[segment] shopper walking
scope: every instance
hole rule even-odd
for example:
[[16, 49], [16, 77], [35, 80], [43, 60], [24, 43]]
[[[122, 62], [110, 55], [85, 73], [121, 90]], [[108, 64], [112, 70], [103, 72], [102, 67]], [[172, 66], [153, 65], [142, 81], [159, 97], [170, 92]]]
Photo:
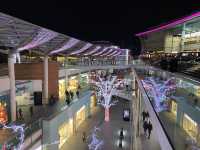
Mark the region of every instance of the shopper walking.
[[146, 113], [143, 109], [142, 115], [143, 123], [145, 121], [146, 115]]
[[21, 108], [20, 107], [18, 111], [19, 115], [19, 119], [23, 119], [23, 113]]
[[144, 135], [147, 136], [147, 132], [146, 134], [148, 126], [148, 123], [145, 119], [143, 123]]
[[86, 134], [87, 133], [83, 132], [82, 136], [82, 140], [85, 144], [86, 140]]
[[70, 95], [68, 91], [66, 89], [65, 94], [66, 98], [69, 97], [70, 97]]
[[30, 108], [30, 115], [32, 118], [33, 114], [33, 106], [30, 106], [29, 110]]
[[147, 125], [148, 135], [148, 139], [150, 139], [151, 133], [151, 132], [153, 129], [152, 123], [149, 121]]
[[73, 100], [74, 94], [71, 90], [70, 93], [71, 100]]
[[78, 90], [77, 89], [76, 93], [78, 100], [79, 98], [79, 94], [80, 94]]

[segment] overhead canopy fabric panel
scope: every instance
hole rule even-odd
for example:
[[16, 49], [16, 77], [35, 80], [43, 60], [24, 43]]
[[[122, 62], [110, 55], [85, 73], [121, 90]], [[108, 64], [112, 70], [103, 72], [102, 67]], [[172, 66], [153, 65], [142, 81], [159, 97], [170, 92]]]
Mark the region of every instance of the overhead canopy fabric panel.
[[18, 48], [17, 50], [20, 51], [27, 49], [30, 49], [41, 45], [42, 44], [43, 44], [54, 38], [58, 35], [56, 32], [51, 31], [44, 28], [41, 28], [38, 32], [36, 36], [31, 40], [32, 41], [23, 46]]
[[82, 47], [82, 48], [78, 50], [74, 50], [76, 51], [70, 53], [71, 55], [75, 55], [83, 52], [92, 46], [92, 44], [88, 43]]
[[52, 54], [56, 53], [61, 52], [70, 48], [77, 44], [79, 41], [79, 40], [72, 38], [67, 42], [62, 46], [62, 47], [57, 49], [50, 52], [50, 54]]
[[91, 55], [95, 53], [101, 49], [103, 47], [99, 46], [96, 47], [92, 50], [86, 53], [83, 54], [85, 55], [88, 56], [86, 55]]

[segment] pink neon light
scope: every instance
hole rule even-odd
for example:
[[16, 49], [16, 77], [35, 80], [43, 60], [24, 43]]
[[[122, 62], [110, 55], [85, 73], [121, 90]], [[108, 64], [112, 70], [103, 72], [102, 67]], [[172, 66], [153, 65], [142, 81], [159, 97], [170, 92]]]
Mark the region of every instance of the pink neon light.
[[51, 51], [50, 54], [52, 54], [60, 52], [68, 49], [72, 47], [79, 42], [79, 40], [72, 38], [64, 44], [61, 48]]
[[17, 50], [20, 51], [27, 49], [30, 49], [36, 47], [45, 43], [49, 41], [58, 35], [56, 32], [51, 31], [44, 28], [41, 28], [37, 34], [32, 40], [32, 41], [27, 44], [23, 46], [18, 48]]
[[162, 30], [172, 27], [177, 26], [175, 25], [181, 24], [192, 19], [196, 17], [199, 17], [200, 16], [200, 12], [196, 12], [198, 13], [193, 13], [192, 15], [182, 18], [167, 24], [153, 29], [143, 32], [142, 32], [134, 35], [139, 36], [141, 36], [154, 32], [161, 30]]
[[97, 51], [102, 47], [98, 46], [97, 47], [93, 49], [93, 50], [89, 52], [84, 54], [85, 55], [91, 55], [97, 52]]
[[80, 50], [76, 50], [76, 51], [69, 53], [72, 55], [78, 54], [83, 52], [92, 46], [92, 44], [88, 43], [87, 44], [83, 46]]

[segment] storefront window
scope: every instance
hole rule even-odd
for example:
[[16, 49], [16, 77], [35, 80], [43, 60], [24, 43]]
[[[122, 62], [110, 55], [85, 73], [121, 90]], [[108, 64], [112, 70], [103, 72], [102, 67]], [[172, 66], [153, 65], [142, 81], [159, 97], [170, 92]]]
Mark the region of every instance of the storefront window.
[[32, 95], [33, 94], [32, 83], [31, 81], [17, 81], [16, 84], [16, 97], [17, 105], [28, 105], [33, 104], [33, 100]]
[[65, 79], [60, 79], [59, 82], [59, 99], [64, 100], [65, 96], [65, 89], [66, 91], [65, 86]]
[[196, 122], [190, 118], [187, 114], [184, 114], [183, 123], [183, 128], [195, 141], [197, 136], [198, 131], [198, 127]]
[[77, 127], [81, 125], [80, 124], [85, 120], [85, 109], [86, 109], [84, 105], [83, 108], [82, 106], [78, 112], [77, 110], [76, 123]]
[[9, 119], [8, 120], [9, 116], [9, 110], [8, 112], [9, 108], [9, 97], [7, 92], [4, 92], [0, 94], [0, 124], [4, 124], [8, 123]]
[[73, 133], [73, 119], [69, 119], [69, 121], [68, 122], [63, 124], [59, 127], [59, 132], [58, 130], [60, 140], [59, 149], [63, 146], [63, 145], [69, 138]]
[[68, 82], [68, 85], [67, 90], [69, 91], [76, 92], [78, 88], [78, 83], [77, 76], [74, 76], [70, 77], [70, 78]]
[[96, 101], [96, 95], [94, 93], [91, 97], [90, 108], [91, 108], [95, 107], [96, 103], [97, 99]]
[[177, 113], [177, 103], [174, 101], [172, 101], [171, 106], [171, 111], [176, 117]]

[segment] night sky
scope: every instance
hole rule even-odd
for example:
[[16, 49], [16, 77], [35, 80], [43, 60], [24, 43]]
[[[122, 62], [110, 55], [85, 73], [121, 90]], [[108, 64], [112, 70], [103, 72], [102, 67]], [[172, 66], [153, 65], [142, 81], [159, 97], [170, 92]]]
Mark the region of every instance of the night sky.
[[165, 3], [164, 0], [156, 1], [145, 0], [131, 1], [121, 0], [120, 2], [114, 1], [101, 1], [93, 0], [93, 2], [82, 0], [82, 2], [65, 0], [50, 1], [39, 0], [41, 1], [34, 1], [28, 0], [23, 2], [19, 0], [14, 1], [1, 3], [0, 8], [1, 12], [6, 13], [33, 23], [82, 40], [91, 42], [94, 41], [109, 41], [122, 47], [123, 48], [130, 48], [135, 55], [139, 52], [139, 44], [138, 40], [134, 36], [134, 34], [139, 32], [144, 31], [150, 27], [155, 26], [180, 17], [191, 14], [193, 12], [200, 10], [200, 1], [198, 0], [192, 2], [192, 0], [183, 1], [173, 1], [167, 0]]

